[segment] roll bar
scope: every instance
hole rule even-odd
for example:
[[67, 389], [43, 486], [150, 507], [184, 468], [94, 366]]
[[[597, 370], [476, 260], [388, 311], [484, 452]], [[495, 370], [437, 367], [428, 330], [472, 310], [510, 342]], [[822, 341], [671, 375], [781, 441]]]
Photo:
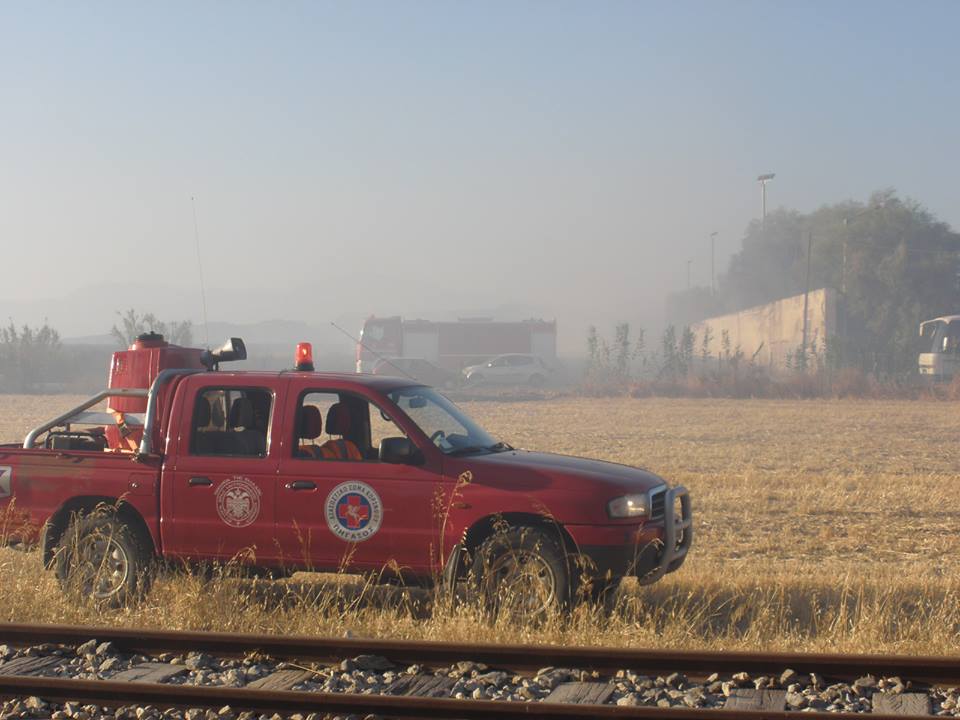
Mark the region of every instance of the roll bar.
[[153, 382], [149, 391], [147, 407], [143, 433], [138, 456], [146, 456], [153, 453], [152, 440], [153, 430], [156, 423], [156, 405], [160, 387], [169, 379], [175, 376], [196, 374], [207, 371], [200, 369], [165, 369], [159, 373]]
[[146, 397], [148, 401], [140, 447], [137, 456], [149, 455], [153, 452], [152, 435], [156, 422], [156, 411], [158, 391], [165, 382], [175, 376], [195, 374], [206, 371], [201, 369], [165, 369], [158, 374], [149, 388], [117, 388], [104, 390], [89, 398], [79, 405], [51, 420], [45, 422], [29, 431], [24, 440], [22, 447], [26, 449], [34, 449], [37, 437], [53, 428], [67, 424], [71, 419], [77, 419], [84, 411], [110, 397]]
[[149, 392], [145, 389], [135, 388], [119, 388], [101, 391], [69, 411], [30, 430], [26, 436], [23, 445], [23, 449], [30, 449], [34, 447], [36, 439], [39, 435], [55, 427], [67, 424], [68, 421], [74, 418], [84, 411], [110, 396], [125, 397], [147, 397]]

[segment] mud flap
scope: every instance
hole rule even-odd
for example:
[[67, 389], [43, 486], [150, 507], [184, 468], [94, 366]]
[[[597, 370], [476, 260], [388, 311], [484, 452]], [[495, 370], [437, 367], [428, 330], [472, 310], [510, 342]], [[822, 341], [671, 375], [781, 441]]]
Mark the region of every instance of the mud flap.
[[443, 594], [451, 601], [455, 600], [456, 594], [457, 582], [461, 575], [461, 569], [466, 558], [466, 553], [465, 549], [461, 544], [457, 544], [451, 552], [444, 567], [441, 578]]

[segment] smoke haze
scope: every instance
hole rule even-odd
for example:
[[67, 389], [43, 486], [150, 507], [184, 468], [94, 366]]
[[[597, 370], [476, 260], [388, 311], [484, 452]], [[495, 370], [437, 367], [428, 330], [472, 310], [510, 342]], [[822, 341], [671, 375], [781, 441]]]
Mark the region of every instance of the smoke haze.
[[362, 316], [397, 314], [438, 319], [467, 315], [557, 318], [560, 351], [582, 350], [586, 326], [628, 321], [653, 328], [662, 322], [665, 293], [684, 287], [689, 259], [693, 284], [710, 285], [709, 234], [718, 230], [717, 273], [760, 211], [756, 174], [775, 171], [768, 204], [809, 210], [889, 186], [920, 200], [942, 219], [956, 225], [957, 97], [943, 83], [959, 62], [954, 35], [960, 6], [949, 3], [524, 3], [163, 4], [99, 3], [87, 7], [7, 3], [0, 9], [1, 163], [0, 177], [1, 315], [22, 323], [48, 321], [66, 337], [107, 334], [116, 311], [131, 307], [168, 319], [202, 320], [191, 199], [196, 199], [210, 319], [242, 324], [281, 318], [323, 328], [335, 320], [355, 332]]

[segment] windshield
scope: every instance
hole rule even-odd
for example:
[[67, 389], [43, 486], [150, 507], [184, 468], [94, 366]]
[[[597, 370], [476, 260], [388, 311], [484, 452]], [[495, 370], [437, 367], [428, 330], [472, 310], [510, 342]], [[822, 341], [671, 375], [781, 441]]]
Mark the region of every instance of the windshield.
[[435, 446], [446, 454], [465, 454], [475, 452], [493, 452], [510, 447], [497, 441], [468, 417], [448, 399], [433, 389], [423, 386], [403, 388], [389, 393], [388, 397], [411, 418]]
[[926, 348], [923, 352], [944, 353], [957, 353], [960, 349], [960, 322], [954, 321], [948, 323], [942, 321], [936, 323], [935, 329], [932, 333], [932, 344], [930, 341], [930, 336], [926, 336]]

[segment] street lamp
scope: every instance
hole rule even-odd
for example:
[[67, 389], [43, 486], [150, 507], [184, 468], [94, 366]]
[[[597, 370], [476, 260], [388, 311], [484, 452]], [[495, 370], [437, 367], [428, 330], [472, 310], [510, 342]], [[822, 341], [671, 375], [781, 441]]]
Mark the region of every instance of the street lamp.
[[766, 210], [766, 184], [775, 177], [775, 173], [760, 174], [757, 179], [761, 186], [762, 210], [762, 221], [765, 226]]
[[715, 239], [719, 232], [715, 231], [710, 234], [711, 244], [711, 293], [715, 294]]

